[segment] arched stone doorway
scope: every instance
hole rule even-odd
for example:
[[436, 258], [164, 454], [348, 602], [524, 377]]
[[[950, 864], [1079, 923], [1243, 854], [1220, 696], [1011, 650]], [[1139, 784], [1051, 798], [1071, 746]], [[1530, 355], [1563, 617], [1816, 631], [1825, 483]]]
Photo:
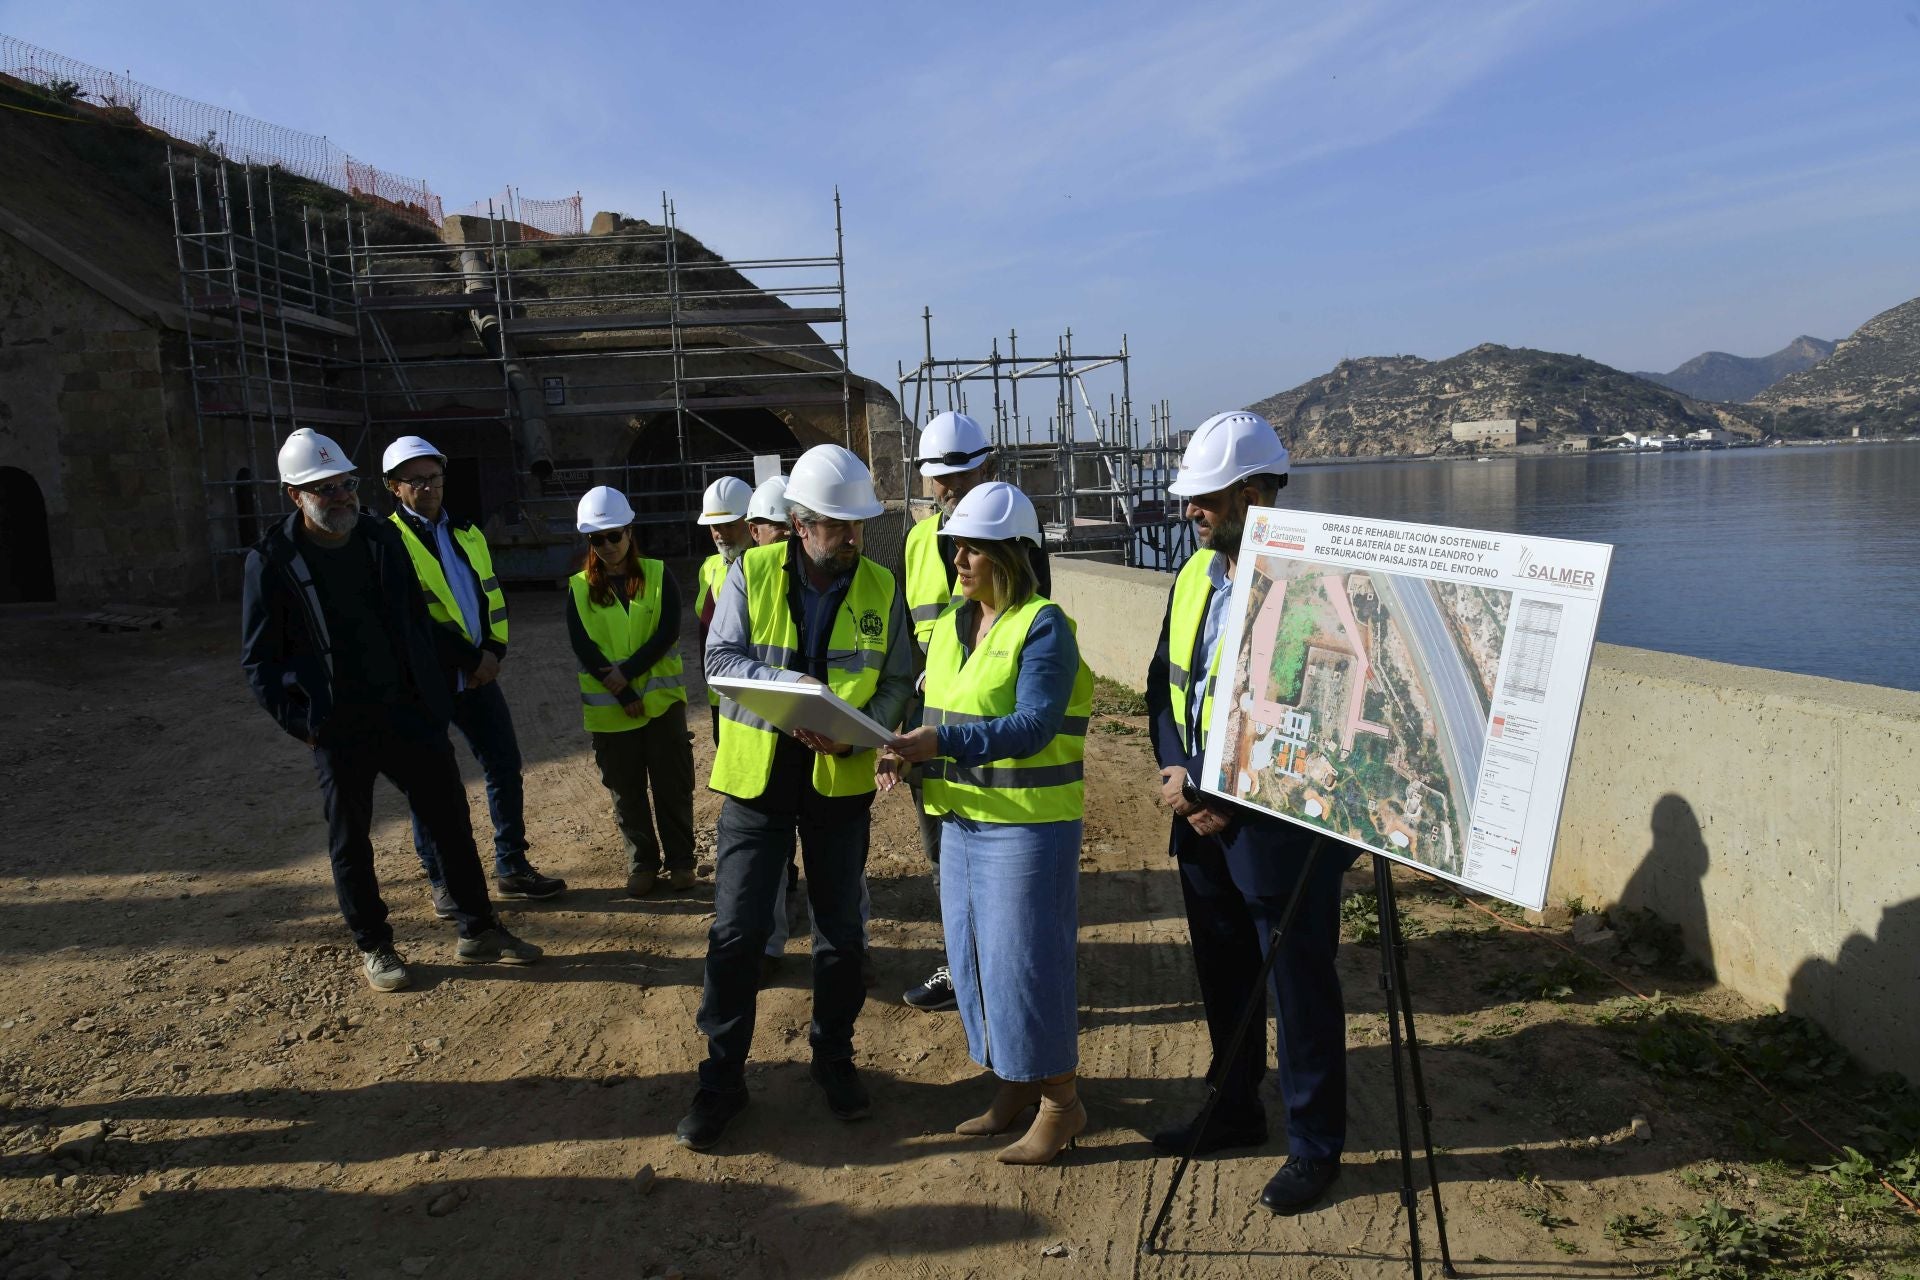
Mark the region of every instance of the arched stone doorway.
[[[655, 414], [637, 426], [628, 451], [627, 487], [640, 525], [640, 546], [647, 554], [660, 556], [703, 555], [711, 550], [704, 532], [693, 525], [703, 473], [698, 463], [718, 457], [747, 459], [752, 454], [788, 452], [798, 448], [794, 433], [778, 415], [765, 408], [701, 409], [687, 416], [687, 455], [682, 456], [674, 414], [670, 412]], [[750, 479], [751, 465], [743, 461], [738, 473]]]
[[45, 504], [39, 485], [28, 472], [14, 467], [0, 467], [0, 604], [55, 600], [54, 578], [50, 535]]

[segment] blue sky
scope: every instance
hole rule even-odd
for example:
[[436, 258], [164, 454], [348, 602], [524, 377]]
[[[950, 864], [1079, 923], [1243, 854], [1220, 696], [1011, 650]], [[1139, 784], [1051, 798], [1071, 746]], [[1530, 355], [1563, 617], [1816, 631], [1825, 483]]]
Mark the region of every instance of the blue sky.
[[1878, 311], [1920, 294], [1920, 0], [1540, 0], [1301, 0], [1287, 4], [793, 4], [203, 3], [187, 6], [0, 0], [0, 31], [210, 102], [328, 136], [363, 161], [428, 180], [451, 209], [512, 182], [530, 196], [584, 193], [587, 206], [648, 215], [672, 191], [684, 226], [730, 257], [803, 254], [831, 246], [831, 189], [845, 197], [854, 367], [890, 384], [896, 360], [916, 358], [924, 303], [947, 354], [972, 354], [1012, 326], [1036, 345], [1072, 325], [1080, 350], [1132, 343], [1136, 396], [1169, 399], [1183, 424], [1298, 383], [1351, 354], [1448, 356], [1483, 340], [1577, 352], [1626, 369], [1666, 369], [1707, 348], [1763, 355], [1801, 332], [1837, 339]]

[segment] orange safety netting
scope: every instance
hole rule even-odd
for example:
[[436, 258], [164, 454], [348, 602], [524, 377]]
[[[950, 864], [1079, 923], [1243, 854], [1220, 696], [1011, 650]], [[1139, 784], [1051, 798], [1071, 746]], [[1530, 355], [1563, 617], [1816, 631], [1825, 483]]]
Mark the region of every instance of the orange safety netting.
[[527, 237], [537, 239], [561, 236], [578, 236], [583, 232], [582, 197], [577, 193], [571, 197], [553, 200], [527, 199], [516, 188], [508, 186], [498, 195], [485, 198], [457, 211], [464, 216], [489, 217], [519, 224]]

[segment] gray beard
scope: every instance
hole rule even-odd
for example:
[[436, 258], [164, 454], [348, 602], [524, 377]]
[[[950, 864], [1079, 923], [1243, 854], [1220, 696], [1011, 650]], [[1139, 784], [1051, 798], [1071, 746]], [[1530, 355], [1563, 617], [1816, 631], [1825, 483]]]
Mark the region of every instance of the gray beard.
[[723, 559], [723, 563], [730, 565], [739, 559], [748, 547], [742, 546], [732, 546], [724, 545], [719, 548], [719, 552]]
[[351, 532], [357, 523], [359, 516], [357, 509], [351, 507], [337, 511], [327, 507], [326, 500], [317, 495], [298, 490], [297, 500], [302, 512], [309, 521], [332, 535], [343, 535]]

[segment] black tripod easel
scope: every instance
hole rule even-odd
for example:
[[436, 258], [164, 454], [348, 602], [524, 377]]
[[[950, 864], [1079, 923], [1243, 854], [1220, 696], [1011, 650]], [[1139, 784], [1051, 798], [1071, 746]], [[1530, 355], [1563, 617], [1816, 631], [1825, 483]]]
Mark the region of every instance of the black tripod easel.
[[[1443, 1274], [1451, 1278], [1458, 1274], [1451, 1261], [1430, 1128], [1431, 1112], [1426, 1093], [1407, 977], [1399, 912], [1392, 875], [1392, 860], [1380, 854], [1373, 855], [1381, 965], [1381, 982], [1388, 1017], [1401, 1171], [1400, 1201], [1406, 1215], [1412, 1273], [1416, 1280], [1424, 1280], [1406, 1086], [1410, 1077], [1424, 1150]], [[1280, 952], [1282, 937], [1291, 922], [1326, 838], [1318, 836], [1307, 854], [1282, 918], [1273, 931], [1264, 962], [1222, 1061], [1232, 1061], [1264, 1006], [1268, 983]], [[1179, 1159], [1153, 1225], [1142, 1244], [1143, 1253], [1159, 1253], [1159, 1242], [1177, 1192], [1221, 1096], [1219, 1084], [1210, 1078], [1208, 1096], [1194, 1127], [1193, 1146]]]

